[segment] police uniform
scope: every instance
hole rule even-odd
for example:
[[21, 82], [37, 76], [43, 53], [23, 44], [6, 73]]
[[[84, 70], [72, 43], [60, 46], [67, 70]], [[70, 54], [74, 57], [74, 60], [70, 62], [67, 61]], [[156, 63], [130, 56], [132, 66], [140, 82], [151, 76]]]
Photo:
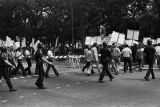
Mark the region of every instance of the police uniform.
[[38, 49], [35, 54], [35, 58], [38, 71], [39, 76], [35, 84], [38, 88], [43, 89], [45, 88], [43, 84], [44, 76], [45, 74], [43, 66], [43, 63], [42, 56], [43, 58], [42, 49], [38, 48]]
[[3, 51], [0, 55], [0, 78], [3, 76], [6, 81], [7, 84], [9, 88], [10, 93], [12, 91], [16, 91], [13, 87], [8, 74], [7, 71], [7, 67], [9, 66], [5, 63], [5, 59], [6, 61], [7, 59], [6, 55]]

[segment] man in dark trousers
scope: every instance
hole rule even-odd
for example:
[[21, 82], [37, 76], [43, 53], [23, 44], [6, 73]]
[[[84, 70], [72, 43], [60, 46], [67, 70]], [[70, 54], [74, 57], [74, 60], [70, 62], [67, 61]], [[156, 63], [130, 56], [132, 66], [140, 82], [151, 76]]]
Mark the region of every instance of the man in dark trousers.
[[[54, 72], [57, 77], [59, 76], [59, 72], [57, 70], [54, 65], [52, 65], [48, 64], [46, 71], [45, 77], [48, 78], [49, 76], [49, 72], [50, 68], [52, 68]], [[49, 49], [47, 53], [48, 57], [48, 59], [47, 60], [51, 62], [53, 62], [53, 48], [52, 48], [50, 49]]]
[[111, 74], [109, 70], [109, 65], [108, 65], [112, 58], [110, 49], [108, 48], [106, 43], [104, 41], [103, 46], [104, 47], [100, 50], [101, 56], [101, 62], [103, 66], [103, 68], [98, 81], [100, 83], [104, 83], [103, 79], [105, 75], [106, 73], [110, 79], [111, 82], [113, 78], [114, 80], [114, 78]]
[[25, 48], [24, 49], [24, 56], [26, 61], [27, 61], [28, 66], [29, 67], [25, 68], [26, 73], [28, 70], [28, 75], [31, 75], [31, 68], [32, 64], [31, 59], [31, 54], [29, 50], [29, 47]]
[[7, 84], [9, 88], [9, 92], [16, 91], [16, 89], [14, 89], [10, 80], [9, 73], [8, 75], [7, 70], [8, 66], [10, 66], [14, 68], [16, 67], [12, 65], [7, 59], [6, 52], [6, 48], [5, 47], [1, 47], [0, 50], [0, 78], [3, 76], [6, 81]]
[[144, 50], [145, 59], [147, 63], [149, 66], [148, 70], [144, 78], [145, 80], [149, 81], [149, 78], [151, 72], [152, 78], [153, 79], [155, 79], [155, 76], [153, 71], [153, 67], [155, 60], [156, 55], [156, 51], [154, 47], [152, 45], [152, 41], [150, 39], [147, 41], [147, 45]]
[[37, 66], [39, 76], [36, 82], [35, 83], [36, 86], [40, 89], [46, 89], [46, 87], [44, 87], [43, 82], [45, 73], [44, 70], [43, 66], [43, 62], [46, 62], [48, 64], [53, 65], [53, 63], [48, 61], [43, 55], [43, 47], [42, 43], [39, 43], [38, 46], [38, 48], [35, 54], [35, 58]]

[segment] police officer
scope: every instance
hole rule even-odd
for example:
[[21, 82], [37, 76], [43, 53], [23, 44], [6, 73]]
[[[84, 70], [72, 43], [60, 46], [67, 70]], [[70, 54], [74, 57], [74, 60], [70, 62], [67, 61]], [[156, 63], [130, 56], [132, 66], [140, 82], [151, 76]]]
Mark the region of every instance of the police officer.
[[149, 81], [149, 78], [151, 72], [152, 78], [153, 79], [155, 79], [155, 76], [153, 70], [153, 66], [155, 61], [156, 51], [154, 47], [152, 46], [152, 42], [149, 38], [149, 40], [147, 40], [147, 45], [144, 50], [145, 59], [147, 63], [149, 66], [148, 70], [144, 78], [145, 80]]
[[111, 61], [112, 58], [110, 49], [108, 48], [106, 43], [104, 41], [103, 46], [104, 47], [100, 50], [101, 56], [101, 62], [103, 66], [103, 68], [98, 81], [99, 83], [103, 83], [104, 82], [103, 79], [106, 73], [110, 79], [111, 82], [113, 78], [114, 80], [114, 78], [110, 72], [108, 67], [110, 66], [108, 66], [110, 61]]
[[16, 91], [16, 89], [14, 89], [11, 82], [9, 77], [9, 73], [7, 73], [7, 69], [9, 65], [10, 66], [14, 68], [16, 67], [10, 63], [7, 59], [6, 52], [6, 47], [1, 47], [0, 50], [0, 78], [3, 76], [6, 81], [7, 84], [9, 88], [9, 92]]
[[35, 83], [36, 86], [40, 89], [44, 89], [47, 87], [44, 87], [43, 82], [45, 73], [44, 70], [43, 66], [43, 62], [46, 62], [48, 64], [53, 65], [53, 63], [48, 61], [43, 55], [43, 47], [42, 43], [39, 43], [38, 46], [38, 48], [35, 54], [35, 61], [36, 59], [37, 68], [39, 72], [38, 71], [39, 76], [36, 82]]

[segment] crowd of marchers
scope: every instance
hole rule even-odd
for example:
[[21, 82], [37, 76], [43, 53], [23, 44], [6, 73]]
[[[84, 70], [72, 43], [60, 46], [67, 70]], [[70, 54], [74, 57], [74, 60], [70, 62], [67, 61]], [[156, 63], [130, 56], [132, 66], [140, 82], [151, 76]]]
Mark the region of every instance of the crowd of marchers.
[[[82, 70], [83, 72], [86, 70], [87, 75], [90, 76], [95, 73], [93, 69], [93, 65], [95, 64], [97, 69], [100, 74], [99, 80], [98, 81], [99, 83], [103, 83], [104, 82], [103, 79], [106, 74], [109, 78], [111, 82], [114, 78], [113, 73], [112, 75], [111, 71], [115, 73], [115, 75], [118, 75], [120, 71], [121, 62], [124, 62], [123, 70], [126, 74], [128, 69], [130, 73], [133, 73], [132, 66], [136, 64], [138, 64], [138, 71], [141, 72], [142, 72], [142, 68], [145, 64], [149, 65], [146, 75], [144, 77], [145, 80], [149, 81], [149, 77], [151, 73], [152, 77], [152, 79], [155, 79], [155, 77], [153, 69], [153, 65], [156, 63], [160, 70], [160, 44], [156, 45], [158, 46], [153, 46], [152, 42], [150, 39], [147, 41], [147, 45], [139, 44], [140, 45], [135, 45], [134, 48], [129, 46], [126, 44], [120, 47], [115, 43], [114, 42], [111, 46], [107, 45], [108, 44], [104, 42], [100, 48], [97, 44], [98, 43], [94, 43], [92, 46], [88, 45], [85, 47], [84, 51], [85, 59], [86, 63]], [[99, 62], [100, 63], [102, 64], [102, 71], [101, 71]]]
[[[87, 73], [88, 77], [95, 73], [94, 68], [93, 70], [93, 65], [96, 65], [96, 67], [100, 75], [98, 81], [99, 83], [103, 83], [104, 76], [108, 76], [111, 82], [114, 78], [112, 71], [117, 76], [120, 72], [120, 67], [122, 63], [120, 62], [124, 62], [124, 68], [123, 66], [124, 73], [128, 73], [127, 72], [128, 69], [131, 74], [135, 71], [132, 69], [133, 63], [137, 62], [137, 63], [139, 67], [139, 72], [142, 72], [142, 67], [144, 64], [148, 64], [149, 66], [145, 76], [144, 77], [145, 80], [149, 81], [149, 77], [151, 73], [153, 79], [155, 79], [155, 77], [153, 69], [153, 65], [156, 63], [160, 69], [160, 44], [156, 45], [158, 46], [153, 46], [151, 40], [147, 40], [147, 45], [140, 44], [135, 48], [134, 49], [130, 47], [126, 44], [121, 47], [120, 47], [116, 45], [118, 44], [114, 43], [110, 46], [108, 46], [105, 42], [100, 46], [97, 45], [97, 43], [94, 43], [93, 46], [86, 46], [84, 50], [85, 59], [86, 63], [84, 67], [83, 66], [82, 71]], [[46, 53], [45, 46], [41, 43], [39, 43], [37, 47], [37, 50], [32, 54], [31, 50], [27, 47], [14, 49], [11, 45], [11, 47], [6, 47], [4, 46], [0, 47], [0, 80], [3, 76], [6, 81], [7, 84], [10, 92], [15, 91], [17, 90], [14, 88], [10, 79], [11, 78], [18, 75], [22, 75], [24, 76], [28, 75], [32, 75], [33, 71], [31, 71], [32, 63], [34, 61], [36, 62], [35, 73], [39, 75], [39, 76], [35, 84], [39, 89], [44, 89], [46, 88], [43, 83], [44, 77], [49, 77], [49, 71], [51, 67], [57, 77], [59, 76], [59, 72], [57, 70], [54, 65], [54, 49], [52, 48], [48, 49]], [[27, 65], [26, 69], [24, 66], [24, 59], [27, 64]], [[43, 64], [46, 63], [47, 67], [45, 70]], [[101, 63], [102, 65], [102, 70], [101, 67]]]

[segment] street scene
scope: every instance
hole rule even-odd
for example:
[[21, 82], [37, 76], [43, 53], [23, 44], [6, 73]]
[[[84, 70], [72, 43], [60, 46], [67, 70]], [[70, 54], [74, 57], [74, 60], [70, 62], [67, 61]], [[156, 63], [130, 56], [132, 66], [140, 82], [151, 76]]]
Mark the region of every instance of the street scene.
[[[153, 80], [149, 83], [142, 78], [146, 72], [146, 67], [143, 67], [143, 72], [138, 72], [135, 67], [134, 73], [123, 73], [121, 70], [119, 75], [114, 77], [116, 78], [111, 82], [109, 80], [106, 76], [104, 80], [106, 82], [103, 84], [98, 84], [97, 79], [98, 81], [98, 74], [94, 74], [94, 75], [89, 77], [78, 68], [71, 68], [67, 66], [62, 64], [63, 65], [56, 65], [56, 67], [60, 73], [60, 76], [58, 77], [55, 76], [52, 70], [50, 70], [50, 78], [45, 78], [44, 83], [48, 88], [44, 90], [39, 90], [34, 84], [37, 78], [37, 75], [27, 76], [26, 77], [20, 76], [15, 77], [11, 79], [14, 85], [18, 90], [14, 93], [10, 93], [6, 91], [7, 89], [6, 84], [3, 79], [1, 83], [0, 94], [0, 106], [3, 107], [45, 107], [43, 106], [50, 107], [160, 107], [159, 97], [160, 99], [160, 87], [159, 83], [160, 79], [160, 73], [156, 66], [155, 68], [156, 80]], [[33, 69], [34, 72], [34, 66]]]
[[0, 107], [160, 107], [160, 22], [160, 0], [0, 0]]

